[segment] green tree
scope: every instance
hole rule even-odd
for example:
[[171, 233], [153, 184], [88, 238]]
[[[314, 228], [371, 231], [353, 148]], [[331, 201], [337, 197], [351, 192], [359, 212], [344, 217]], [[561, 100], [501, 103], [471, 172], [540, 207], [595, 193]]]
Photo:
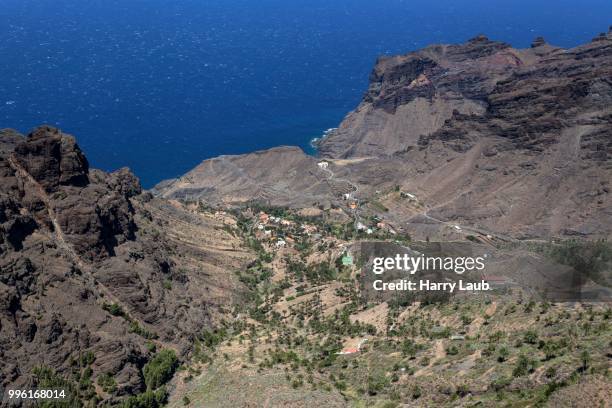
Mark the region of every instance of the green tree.
[[518, 377], [523, 376], [534, 370], [534, 362], [522, 353], [518, 358], [516, 365], [513, 371], [513, 376]]
[[172, 377], [178, 365], [178, 359], [174, 351], [169, 349], [164, 349], [157, 354], [143, 367], [143, 374], [148, 390], [154, 390], [169, 381]]
[[385, 375], [381, 373], [369, 376], [367, 382], [367, 390], [370, 395], [375, 395], [382, 391], [388, 384], [389, 382]]
[[532, 330], [528, 330], [525, 334], [524, 337], [524, 341], [529, 344], [536, 344], [538, 339], [538, 336], [536, 331]]
[[504, 346], [500, 348], [498, 354], [498, 362], [502, 362], [506, 361], [509, 355], [509, 351], [507, 347]]
[[591, 362], [591, 356], [588, 350], [584, 349], [586, 350], [581, 351], [580, 358], [582, 365], [581, 369], [584, 373], [589, 367]]

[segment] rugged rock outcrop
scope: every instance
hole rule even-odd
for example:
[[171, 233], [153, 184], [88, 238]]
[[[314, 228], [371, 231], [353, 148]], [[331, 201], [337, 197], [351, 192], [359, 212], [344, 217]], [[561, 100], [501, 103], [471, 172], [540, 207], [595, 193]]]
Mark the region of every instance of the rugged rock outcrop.
[[[370, 77], [370, 85], [359, 107], [348, 115], [338, 130], [319, 142], [319, 151], [322, 156], [335, 158], [389, 155], [401, 153], [425, 145], [432, 139], [460, 142], [452, 143], [456, 149], [466, 151], [470, 143], [464, 143], [469, 132], [478, 131], [480, 138], [498, 136], [511, 140], [517, 149], [542, 151], [546, 146], [559, 142], [558, 133], [563, 129], [589, 125], [598, 127], [582, 137], [588, 141], [581, 146], [587, 149], [595, 149], [600, 160], [606, 157], [610, 146], [602, 139], [601, 128], [609, 125], [611, 89], [610, 84], [610, 67], [612, 32], [595, 37], [591, 43], [567, 50], [549, 45], [539, 36], [529, 49], [516, 50], [504, 43], [492, 41], [481, 35], [461, 45], [435, 45], [406, 55], [379, 58]], [[595, 138], [598, 142], [588, 143]]]
[[188, 353], [193, 344], [192, 337], [214, 321], [219, 305], [226, 307], [241, 295], [241, 286], [227, 270], [237, 268], [251, 260], [249, 253], [240, 249], [240, 241], [222, 229], [223, 224], [142, 193], [138, 179], [125, 168], [109, 174], [89, 168], [87, 160], [72, 137], [50, 127], [40, 127], [25, 138], [10, 130], [0, 131], [0, 362], [0, 387], [19, 387], [28, 384], [35, 366], [49, 366], [65, 375], [91, 368], [94, 381], [101, 374], [112, 376], [118, 384], [116, 390], [102, 396], [110, 400], [120, 395], [140, 392], [144, 387], [141, 371], [151, 352], [146, 343], [173, 348], [180, 354]]
[[44, 187], [47, 192], [57, 191], [60, 186], [85, 186], [89, 184], [88, 174], [89, 165], [73, 137], [63, 134], [57, 129], [46, 126], [35, 129], [28, 137], [26, 142], [18, 144], [15, 148], [13, 157], [16, 163], [30, 175], [36, 182]]

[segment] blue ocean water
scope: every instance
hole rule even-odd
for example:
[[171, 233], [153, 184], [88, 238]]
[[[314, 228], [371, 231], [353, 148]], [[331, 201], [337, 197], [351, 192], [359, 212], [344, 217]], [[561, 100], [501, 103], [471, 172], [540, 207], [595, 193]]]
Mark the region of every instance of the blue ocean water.
[[425, 2], [401, 0], [0, 0], [0, 127], [12, 127], [24, 132], [41, 123], [53, 124], [76, 136], [93, 166], [107, 170], [129, 165], [148, 188], [160, 180], [184, 173], [204, 159], [221, 154], [241, 153], [283, 144], [299, 145], [308, 150], [309, 141], [325, 129], [336, 126], [347, 112], [357, 105], [367, 85], [368, 76], [377, 55], [403, 53], [434, 43], [458, 43], [480, 33], [525, 48], [539, 34], [555, 45], [573, 46], [591, 39], [612, 24], [612, 3], [608, 0], [507, 0], [434, 0]]

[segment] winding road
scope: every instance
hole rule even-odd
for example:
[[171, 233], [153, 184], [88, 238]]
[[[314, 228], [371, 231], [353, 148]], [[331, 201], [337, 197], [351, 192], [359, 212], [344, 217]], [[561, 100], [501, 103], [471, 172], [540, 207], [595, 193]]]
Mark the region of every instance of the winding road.
[[355, 229], [357, 229], [357, 224], [360, 223], [361, 218], [359, 212], [360, 206], [360, 202], [356, 195], [359, 191], [359, 186], [347, 179], [343, 178], [336, 178], [335, 174], [332, 170], [327, 167], [318, 166], [319, 169], [328, 175], [327, 179], [328, 183], [333, 181], [350, 185], [353, 191], [349, 193], [352, 197], [356, 203], [356, 208], [351, 211], [354, 221]]
[[[505, 242], [524, 242], [528, 241], [535, 242], [544, 242], [543, 240], [531, 239], [520, 240], [507, 235], [502, 234], [477, 227], [461, 225], [454, 222], [445, 221], [434, 217], [428, 214], [432, 209], [429, 205], [422, 203], [417, 199], [414, 200], [423, 206], [424, 210], [418, 214], [429, 220], [452, 228], [454, 232], [464, 235], [478, 235], [480, 239], [492, 245], [491, 239], [494, 239]], [[360, 205], [360, 201], [356, 196], [359, 192], [359, 186], [345, 178], [337, 178], [332, 170], [328, 167], [317, 166], [319, 169], [327, 175], [327, 182], [347, 183], [354, 190], [350, 193], [357, 204], [356, 209], [352, 210], [352, 214], [355, 221], [355, 229], [361, 218], [359, 213]]]

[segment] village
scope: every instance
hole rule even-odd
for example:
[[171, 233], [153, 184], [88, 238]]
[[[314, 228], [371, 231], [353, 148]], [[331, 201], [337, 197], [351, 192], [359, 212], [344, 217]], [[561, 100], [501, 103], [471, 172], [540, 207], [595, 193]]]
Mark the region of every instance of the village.
[[[578, 366], [579, 350], [571, 344], [584, 344], [590, 350], [596, 350], [594, 331], [603, 326], [610, 313], [601, 308], [571, 310], [562, 305], [538, 301], [500, 270], [487, 271], [479, 277], [483, 290], [456, 291], [450, 297], [414, 298], [409, 291], [392, 291], [387, 295], [368, 297], [363, 294], [360, 278], [364, 269], [355, 244], [371, 241], [385, 241], [401, 247], [414, 247], [420, 244], [387, 219], [364, 208], [367, 204], [349, 193], [339, 197], [338, 206], [324, 208], [315, 206], [298, 210], [251, 203], [238, 208], [221, 210], [198, 205], [191, 207], [206, 217], [215, 218], [229, 234], [240, 237], [255, 258], [244, 269], [232, 271], [246, 288], [247, 300], [235, 306], [230, 317], [214, 333], [205, 333], [205, 340], [196, 348], [194, 365], [185, 370], [180, 380], [191, 401], [227, 400], [226, 386], [211, 384], [211, 377], [242, 385], [247, 399], [254, 400], [261, 387], [270, 387], [288, 395], [314, 393], [327, 407], [340, 400], [358, 406], [380, 406], [406, 398], [425, 406], [450, 405], [459, 398], [468, 398], [486, 403], [504, 400], [515, 402], [527, 398], [535, 399], [547, 375], [566, 378], [571, 373], [562, 366]], [[511, 394], [513, 384], [528, 380], [535, 386], [527, 397]], [[418, 206], [417, 194], [400, 190], [392, 192], [400, 199]], [[572, 331], [578, 320], [589, 324], [589, 330]], [[479, 241], [485, 254], [494, 249], [489, 243]], [[207, 394], [200, 394], [192, 384], [206, 385]], [[468, 228], [450, 223], [448, 230], [462, 231]], [[472, 243], [459, 233], [458, 243]]]

